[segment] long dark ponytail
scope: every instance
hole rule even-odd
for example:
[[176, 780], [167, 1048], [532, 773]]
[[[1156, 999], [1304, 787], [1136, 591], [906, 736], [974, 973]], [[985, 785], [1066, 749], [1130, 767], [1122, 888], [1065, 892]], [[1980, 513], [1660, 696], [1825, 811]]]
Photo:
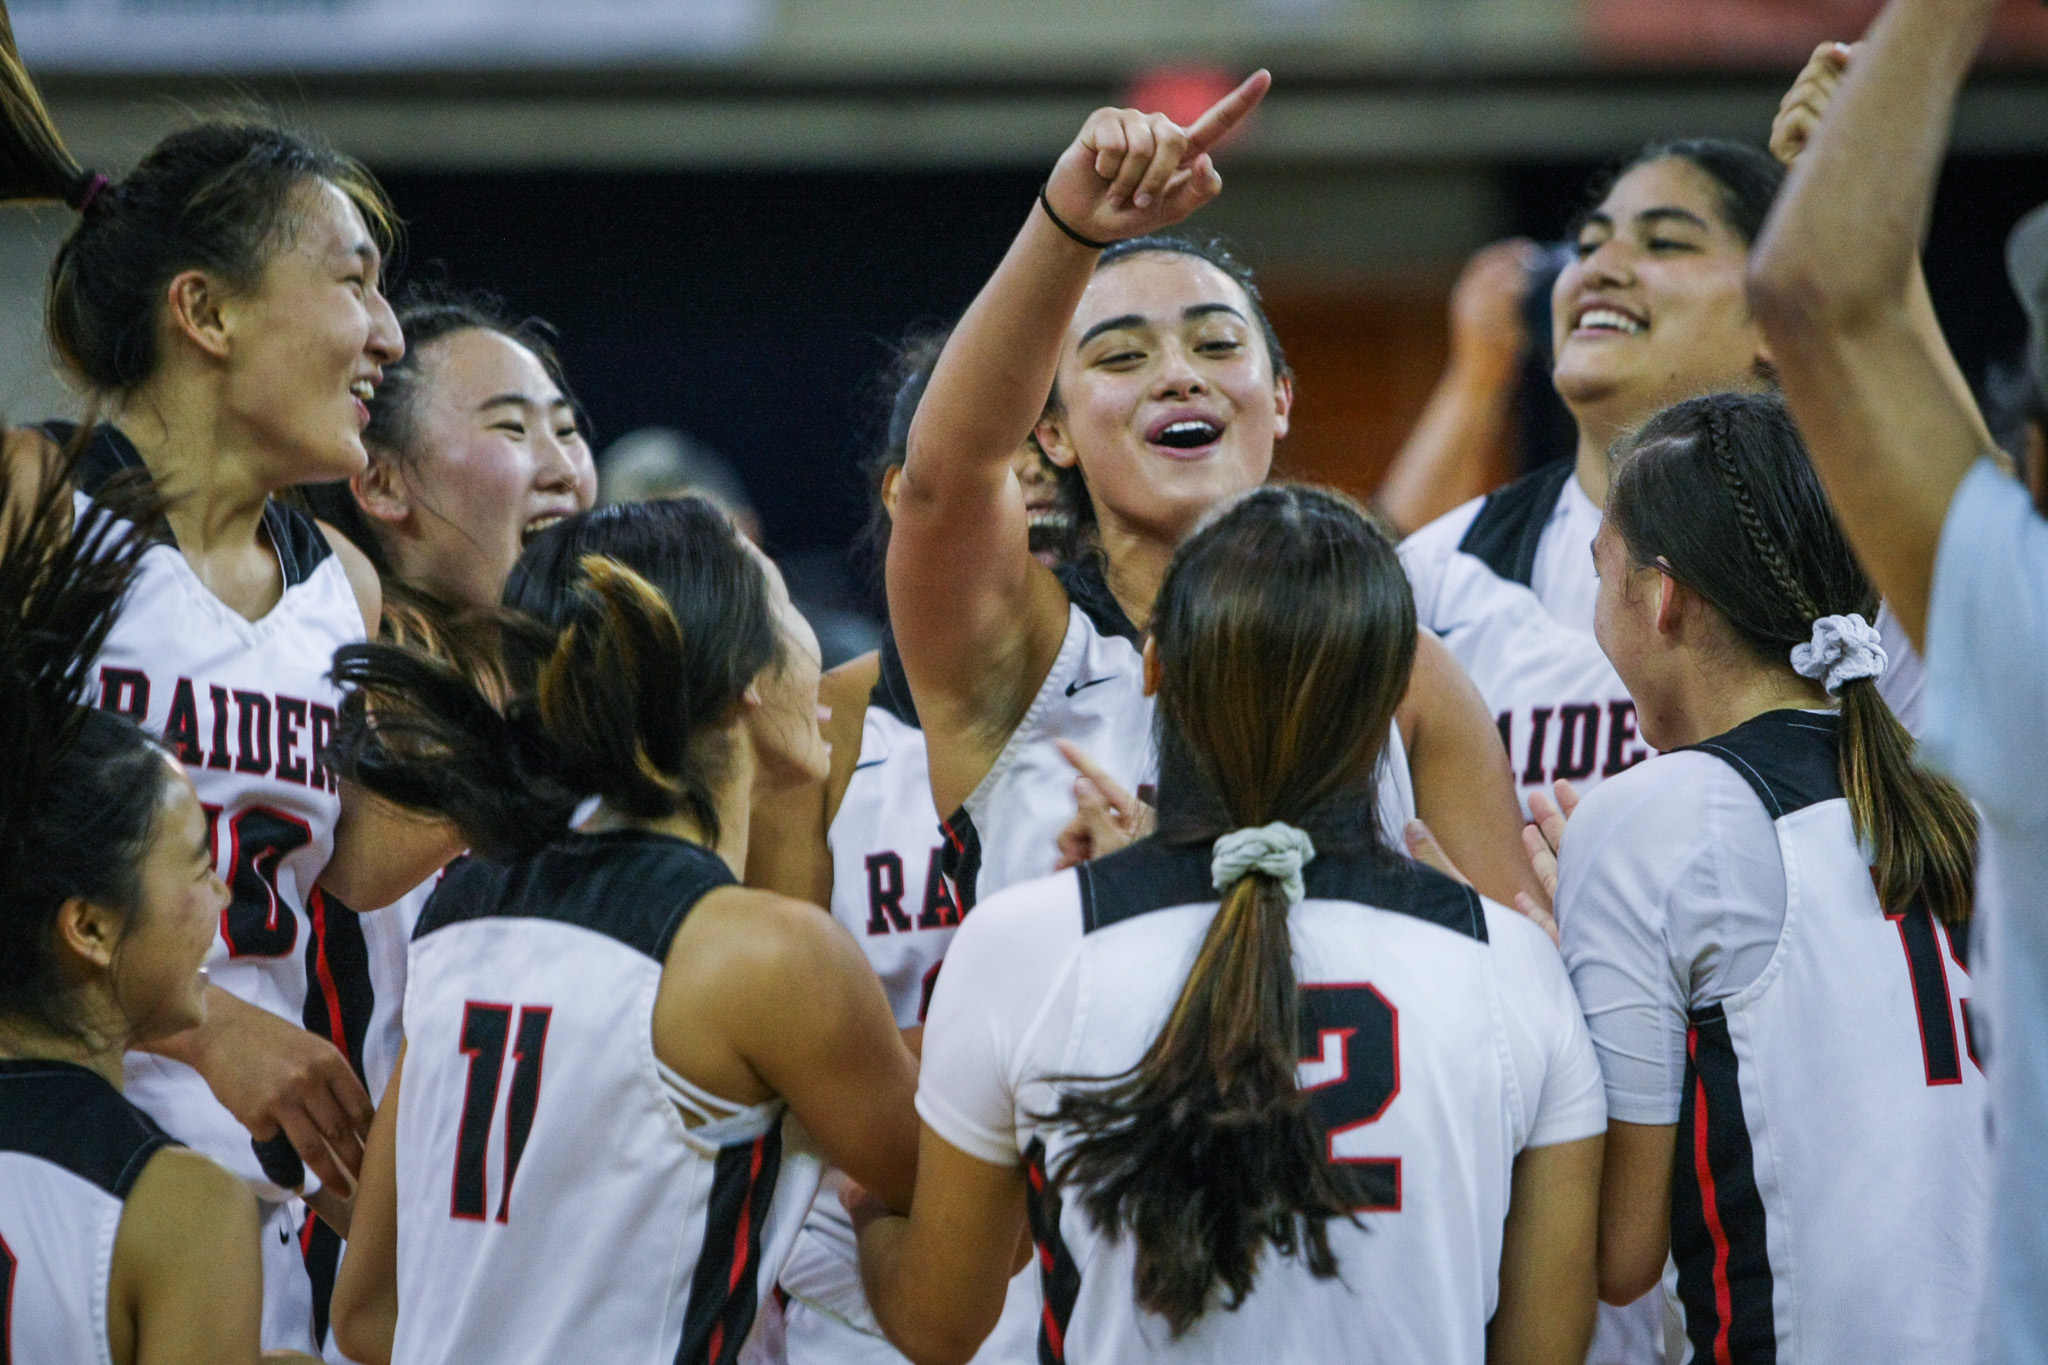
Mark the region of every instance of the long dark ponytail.
[[390, 644], [349, 645], [336, 653], [334, 678], [353, 692], [345, 703], [333, 757], [341, 773], [391, 801], [444, 814], [487, 858], [516, 861], [560, 837], [577, 802], [593, 793], [627, 816], [654, 819], [685, 811], [714, 842], [720, 830], [714, 795], [727, 760], [721, 733], [758, 671], [778, 656], [767, 578], [727, 516], [699, 497], [600, 508], [552, 526], [527, 547], [506, 588], [500, 632], [507, 699], [494, 698], [446, 661]]
[[[1618, 449], [1608, 514], [1637, 564], [1659, 563], [1713, 605], [1756, 659], [1790, 671], [1790, 649], [1809, 641], [1817, 618], [1854, 613], [1874, 621], [1879, 605], [1876, 590], [1858, 562], [1816, 476], [1790, 412], [1777, 396], [1727, 393], [1686, 400], [1656, 415]], [[1952, 925], [1969, 919], [1972, 909], [1977, 821], [1973, 809], [1955, 786], [1914, 765], [1912, 740], [1878, 692], [1876, 678], [1862, 678], [1841, 685], [1840, 782], [1849, 803], [1857, 836], [1871, 853], [1880, 903], [1897, 911], [1923, 893], [1935, 914]]]
[[63, 904], [74, 897], [131, 916], [140, 900], [140, 874], [169, 774], [167, 753], [124, 715], [83, 706], [91, 670], [150, 541], [143, 529], [156, 519], [144, 490], [111, 488], [73, 520], [70, 489], [78, 445], [72, 454], [31, 476], [19, 465], [0, 472], [0, 536], [0, 745], [7, 757], [0, 764], [0, 1015], [62, 1036], [79, 1034], [69, 1006], [71, 988], [53, 946], [54, 927]]
[[[1356, 505], [1335, 492], [1279, 484], [1251, 492], [1189, 538], [1177, 551], [1158, 596], [1152, 624], [1162, 671], [1156, 724], [1161, 752], [1160, 837], [1170, 843], [1206, 846], [1230, 831], [1281, 820], [1308, 832], [1320, 854], [1376, 849], [1375, 770], [1416, 649], [1416, 609], [1393, 547]], [[1098, 1226], [1136, 1240], [1136, 1301], [1165, 1318], [1177, 1336], [1207, 1311], [1219, 1290], [1232, 1310], [1251, 1292], [1265, 1247], [1303, 1258], [1317, 1277], [1338, 1272], [1325, 1224], [1348, 1215], [1354, 1201], [1324, 1158], [1327, 1135], [1297, 1085], [1298, 1007], [1286, 897], [1275, 878], [1254, 870], [1226, 888], [1172, 1012], [1138, 1066], [1121, 1077], [1068, 1089], [1053, 1117], [1080, 1136], [1056, 1169]]]

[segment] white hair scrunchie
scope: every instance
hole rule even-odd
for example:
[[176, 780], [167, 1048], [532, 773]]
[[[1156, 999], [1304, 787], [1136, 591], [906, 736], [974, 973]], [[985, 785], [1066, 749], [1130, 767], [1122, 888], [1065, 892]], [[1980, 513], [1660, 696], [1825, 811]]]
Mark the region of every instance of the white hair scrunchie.
[[1305, 831], [1280, 821], [1260, 827], [1241, 829], [1222, 835], [1214, 843], [1212, 857], [1212, 884], [1219, 890], [1227, 888], [1249, 872], [1257, 871], [1279, 880], [1289, 905], [1300, 902], [1306, 894], [1301, 869], [1316, 856], [1312, 840]]
[[1859, 614], [1824, 616], [1814, 622], [1811, 642], [1793, 647], [1790, 658], [1795, 671], [1805, 678], [1821, 680], [1827, 693], [1834, 696], [1846, 682], [1883, 676], [1889, 662], [1879, 631]]

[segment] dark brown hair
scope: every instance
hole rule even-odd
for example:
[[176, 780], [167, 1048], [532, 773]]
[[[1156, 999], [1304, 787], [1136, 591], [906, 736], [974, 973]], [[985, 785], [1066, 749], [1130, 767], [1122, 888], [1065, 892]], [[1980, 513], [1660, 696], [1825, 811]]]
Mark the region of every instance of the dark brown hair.
[[390, 251], [397, 217], [369, 171], [312, 136], [253, 119], [207, 121], [167, 136], [125, 177], [111, 180], [81, 167], [69, 153], [20, 57], [4, 7], [0, 5], [0, 201], [62, 201], [81, 211], [80, 220], [61, 244], [52, 266], [46, 313], [46, 329], [59, 360], [84, 385], [101, 393], [122, 394], [146, 380], [158, 365], [157, 327], [166, 287], [179, 272], [195, 268], [216, 272], [234, 288], [252, 288], [275, 253], [290, 242], [299, 222], [298, 193], [315, 181], [333, 184], [355, 203], [382, 250]]
[[512, 862], [560, 837], [578, 800], [595, 793], [624, 815], [651, 820], [685, 811], [713, 842], [720, 831], [714, 796], [727, 760], [722, 732], [753, 678], [779, 654], [767, 578], [726, 515], [703, 498], [684, 498], [597, 508], [548, 528], [527, 547], [505, 589], [501, 652], [509, 700], [495, 698], [441, 658], [389, 644], [347, 646], [335, 655], [334, 679], [354, 691], [345, 702], [333, 758], [339, 772], [389, 800], [447, 815], [483, 855]]
[[[1377, 850], [1375, 771], [1416, 650], [1416, 608], [1393, 546], [1356, 505], [1336, 492], [1278, 484], [1250, 492], [1190, 537], [1174, 555], [1151, 618], [1161, 669], [1156, 726], [1161, 755], [1160, 835], [1168, 843], [1206, 846], [1231, 830], [1283, 821], [1308, 831], [1320, 854]], [[1219, 1289], [1232, 1310], [1251, 1292], [1265, 1248], [1302, 1257], [1319, 1278], [1338, 1273], [1325, 1224], [1349, 1215], [1352, 1199], [1324, 1159], [1327, 1135], [1298, 1086], [1298, 1003], [1285, 896], [1275, 878], [1253, 871], [1226, 888], [1170, 1016], [1138, 1065], [1122, 1076], [1068, 1088], [1052, 1118], [1080, 1135], [1055, 1171], [1101, 1229], [1136, 1240], [1136, 1299], [1181, 1334], [1207, 1311]]]
[[[1877, 591], [1859, 564], [1814, 471], [1790, 411], [1776, 395], [1724, 393], [1688, 400], [1663, 410], [1618, 447], [1608, 514], [1637, 565], [1659, 564], [1712, 605], [1758, 662], [1789, 671], [1792, 647], [1809, 642], [1818, 617], [1854, 613], [1874, 621], [1879, 607]], [[1972, 910], [1977, 822], [1971, 805], [1953, 785], [1914, 765], [1912, 740], [1878, 692], [1876, 678], [1842, 684], [1839, 774], [1859, 839], [1871, 854], [1880, 904], [1895, 912], [1923, 893], [1935, 914], [1952, 925], [1968, 920]]]

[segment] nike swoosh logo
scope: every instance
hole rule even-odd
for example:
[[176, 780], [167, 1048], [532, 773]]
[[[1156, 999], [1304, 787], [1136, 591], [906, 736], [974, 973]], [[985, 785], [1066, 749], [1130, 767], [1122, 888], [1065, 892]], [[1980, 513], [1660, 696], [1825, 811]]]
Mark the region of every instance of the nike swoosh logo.
[[852, 771], [857, 772], [869, 768], [881, 765], [887, 761], [886, 759], [876, 759], [857, 763]]
[[1114, 680], [1114, 675], [1083, 681], [1077, 680], [1067, 685], [1065, 693], [1068, 697], [1072, 697], [1081, 690]]

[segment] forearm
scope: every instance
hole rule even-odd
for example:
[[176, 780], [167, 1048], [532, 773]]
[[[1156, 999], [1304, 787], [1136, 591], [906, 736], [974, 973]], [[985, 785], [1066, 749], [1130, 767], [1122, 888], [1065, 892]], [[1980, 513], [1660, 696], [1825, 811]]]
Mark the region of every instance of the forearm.
[[899, 497], [899, 519], [925, 501], [945, 497], [955, 483], [981, 488], [1003, 482], [1011, 459], [1042, 413], [1053, 383], [1064, 334], [1091, 276], [1098, 253], [1081, 246], [1055, 228], [1041, 207], [1033, 209], [996, 271], [963, 316], [942, 353], [912, 426]]
[[1751, 263], [1752, 294], [1763, 319], [1820, 316], [1846, 321], [1896, 305], [1905, 295], [1925, 230], [1955, 101], [1997, 0], [1895, 0], [1875, 23], [1826, 118], [1794, 165]]
[[1374, 500], [1400, 534], [1406, 535], [1488, 489], [1489, 475], [1505, 446], [1513, 412], [1517, 371], [1453, 359], [1388, 471]]
[[232, 1029], [240, 1014], [258, 1008], [243, 1001], [217, 985], [209, 983], [206, 988], [206, 1018], [200, 1025], [171, 1036], [140, 1043], [134, 1050], [159, 1056], [188, 1065], [204, 1074], [215, 1056], [218, 1040]]
[[956, 1365], [971, 1358], [993, 1326], [993, 1321], [969, 1342], [963, 1333], [946, 1333], [929, 1312], [920, 1312], [920, 1304], [928, 1305], [932, 1297], [930, 1290], [910, 1269], [911, 1219], [891, 1214], [863, 1222], [858, 1229], [859, 1265], [864, 1292], [873, 1315], [892, 1345], [918, 1365]]

